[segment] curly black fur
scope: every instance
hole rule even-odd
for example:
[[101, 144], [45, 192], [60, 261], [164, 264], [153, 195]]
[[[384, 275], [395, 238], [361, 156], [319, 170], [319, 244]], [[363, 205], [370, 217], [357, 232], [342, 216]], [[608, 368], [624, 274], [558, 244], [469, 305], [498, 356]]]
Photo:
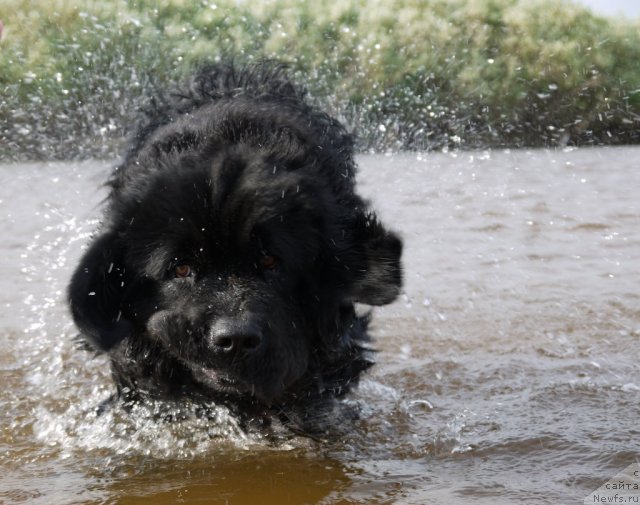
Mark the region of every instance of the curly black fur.
[[129, 397], [192, 398], [217, 401], [236, 406], [249, 405], [275, 411], [304, 411], [311, 405], [345, 394], [372, 362], [366, 350], [368, 321], [355, 315], [354, 302], [376, 305], [392, 302], [401, 286], [401, 241], [385, 229], [354, 190], [353, 138], [336, 120], [308, 105], [303, 92], [290, 81], [280, 65], [265, 63], [242, 68], [222, 64], [204, 68], [179, 90], [152, 99], [122, 164], [114, 170], [103, 224], [75, 272], [68, 291], [72, 314], [87, 344], [96, 351], [108, 353], [119, 394]]

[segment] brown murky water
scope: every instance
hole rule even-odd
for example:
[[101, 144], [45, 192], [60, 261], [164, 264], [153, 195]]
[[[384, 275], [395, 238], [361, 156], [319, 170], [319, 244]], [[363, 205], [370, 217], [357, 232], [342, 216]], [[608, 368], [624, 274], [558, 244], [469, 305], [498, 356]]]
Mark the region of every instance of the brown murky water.
[[449, 504], [582, 503], [587, 495], [640, 456], [640, 148], [582, 150], [489, 152], [361, 157], [361, 191], [373, 199], [383, 218], [401, 232], [406, 242], [406, 289], [400, 301], [374, 313], [379, 362], [348, 402], [359, 406], [362, 416], [336, 440], [314, 441], [297, 438], [276, 443], [245, 436], [221, 410], [217, 424], [194, 420], [162, 424], [139, 411], [126, 418], [93, 415], [93, 407], [111, 391], [105, 362], [73, 349], [74, 331], [64, 304], [66, 282], [97, 217], [107, 165], [98, 163], [0, 166], [1, 257], [0, 268], [0, 503], [48, 504], [84, 503], [377, 504]]

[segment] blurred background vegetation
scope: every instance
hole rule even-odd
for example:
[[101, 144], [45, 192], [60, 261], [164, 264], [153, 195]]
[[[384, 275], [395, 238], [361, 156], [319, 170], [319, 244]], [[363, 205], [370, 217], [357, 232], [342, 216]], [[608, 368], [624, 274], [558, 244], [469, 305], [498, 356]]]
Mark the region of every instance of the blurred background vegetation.
[[256, 2], [239, 0], [0, 0], [0, 19], [4, 26], [0, 46], [0, 160], [63, 159], [117, 156], [143, 102], [155, 90], [180, 81], [195, 64], [232, 57], [240, 63], [269, 57], [287, 61], [295, 78], [307, 87], [313, 100], [357, 131], [361, 150], [426, 149], [636, 143], [640, 141], [640, 23], [600, 17], [566, 0], [343, 0], [324, 5], [316, 0], [277, 0]]

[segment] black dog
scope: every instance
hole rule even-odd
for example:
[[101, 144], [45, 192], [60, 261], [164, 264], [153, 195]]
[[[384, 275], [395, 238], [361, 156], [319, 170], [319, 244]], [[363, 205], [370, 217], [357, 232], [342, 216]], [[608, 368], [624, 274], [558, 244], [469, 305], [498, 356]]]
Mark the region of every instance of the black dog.
[[345, 394], [371, 362], [365, 349], [367, 320], [354, 314], [354, 301], [371, 305], [389, 304], [397, 295], [401, 284], [401, 240], [383, 228], [362, 199], [354, 193], [353, 139], [336, 120], [310, 106], [279, 65], [265, 63], [239, 69], [231, 65], [216, 65], [200, 71], [182, 90], [158, 96], [147, 109], [128, 155], [112, 175], [104, 223], [75, 271], [68, 291], [73, 318], [91, 349], [108, 353], [119, 397], [192, 398], [271, 409], [303, 406]]

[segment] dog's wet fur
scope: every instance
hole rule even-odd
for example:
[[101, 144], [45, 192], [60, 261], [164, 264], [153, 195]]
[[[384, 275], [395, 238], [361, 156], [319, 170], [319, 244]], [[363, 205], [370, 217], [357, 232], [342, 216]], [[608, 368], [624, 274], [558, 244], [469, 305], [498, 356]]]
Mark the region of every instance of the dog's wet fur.
[[131, 146], [109, 181], [110, 192], [103, 221], [73, 276], [68, 291], [72, 315], [86, 345], [109, 356], [118, 397], [128, 401], [152, 398], [219, 402], [241, 411], [292, 412], [299, 419], [307, 418], [314, 409], [348, 392], [372, 363], [368, 348], [367, 317], [357, 317], [353, 304], [382, 305], [394, 301], [401, 287], [401, 239], [383, 227], [365, 201], [355, 193], [354, 139], [339, 122], [307, 103], [304, 92], [290, 81], [284, 68], [269, 62], [239, 68], [228, 63], [204, 67], [183, 87], [150, 100]]

